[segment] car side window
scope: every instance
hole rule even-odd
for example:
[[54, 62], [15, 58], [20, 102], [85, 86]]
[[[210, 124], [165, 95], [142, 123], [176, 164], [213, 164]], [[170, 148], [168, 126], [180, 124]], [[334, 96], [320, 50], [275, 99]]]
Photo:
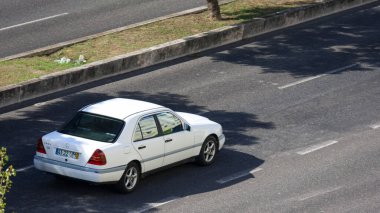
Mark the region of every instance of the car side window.
[[[153, 115], [142, 118], [140, 121], [139, 121], [137, 126], [133, 137], [134, 141], [142, 140], [152, 138], [158, 136], [159, 134], [154, 117]], [[141, 138], [140, 136], [141, 133]]]
[[157, 117], [164, 135], [166, 135], [178, 132], [183, 131], [183, 126], [181, 120], [175, 116], [171, 113], [167, 112], [162, 112], [164, 113], [157, 114]]
[[138, 123], [135, 129], [134, 135], [133, 136], [133, 140], [134, 142], [139, 141], [143, 139], [142, 136], [142, 134], [141, 129], [139, 124]]

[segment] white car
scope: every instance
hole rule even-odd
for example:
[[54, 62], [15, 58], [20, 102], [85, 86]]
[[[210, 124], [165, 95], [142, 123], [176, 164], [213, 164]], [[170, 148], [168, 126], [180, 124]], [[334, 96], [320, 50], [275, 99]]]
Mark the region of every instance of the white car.
[[162, 106], [151, 103], [128, 99], [116, 98], [84, 107], [61, 129], [45, 135], [38, 140], [36, 154], [34, 158], [35, 168], [46, 172], [97, 183], [116, 183], [117, 188], [124, 193], [133, 191], [139, 182], [142, 174], [183, 160], [195, 157], [201, 165], [209, 165], [213, 163], [219, 150], [223, 147], [225, 140], [221, 125], [201, 116], [182, 112], [175, 112]]

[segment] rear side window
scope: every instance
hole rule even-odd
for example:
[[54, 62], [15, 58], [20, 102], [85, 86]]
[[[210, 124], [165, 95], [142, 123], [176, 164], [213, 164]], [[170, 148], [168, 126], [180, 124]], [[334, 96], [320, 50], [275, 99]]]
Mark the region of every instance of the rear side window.
[[71, 135], [84, 138], [93, 140], [103, 142], [113, 143], [117, 138], [121, 131], [124, 125], [124, 121], [99, 115], [88, 113], [83, 112], [79, 112], [75, 117], [62, 128], [59, 132], [65, 134]]
[[164, 135], [170, 134], [178, 132], [183, 131], [183, 128], [181, 120], [172, 114], [167, 112], [165, 112], [163, 113], [157, 114], [157, 117], [161, 126], [162, 130]]
[[133, 140], [134, 141], [139, 141], [143, 139], [142, 136], [141, 129], [139, 125], [137, 125], [134, 133]]
[[139, 121], [137, 126], [133, 137], [134, 141], [135, 141], [152, 138], [157, 137], [159, 134], [154, 117], [153, 115], [142, 118], [140, 121]]

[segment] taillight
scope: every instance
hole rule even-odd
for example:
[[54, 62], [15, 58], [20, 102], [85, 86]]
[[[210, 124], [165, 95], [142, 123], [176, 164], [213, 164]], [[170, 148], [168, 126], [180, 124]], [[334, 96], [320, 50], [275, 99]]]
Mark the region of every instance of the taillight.
[[106, 162], [106, 157], [104, 153], [104, 152], [99, 149], [97, 149], [93, 154], [90, 159], [89, 158], [88, 164], [99, 165], [105, 165], [107, 161]]
[[36, 150], [37, 152], [41, 153], [46, 154], [46, 151], [43, 144], [42, 139], [41, 137], [40, 139], [38, 139]]

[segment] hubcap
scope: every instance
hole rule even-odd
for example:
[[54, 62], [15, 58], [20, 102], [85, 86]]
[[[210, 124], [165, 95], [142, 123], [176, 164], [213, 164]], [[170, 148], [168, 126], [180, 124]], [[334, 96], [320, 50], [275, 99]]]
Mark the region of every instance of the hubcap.
[[213, 141], [208, 141], [206, 144], [204, 151], [204, 158], [206, 162], [208, 162], [212, 161], [215, 155], [216, 149], [215, 142]]
[[128, 169], [126, 173], [125, 181], [125, 185], [128, 190], [130, 190], [134, 188], [137, 182], [137, 169], [134, 167], [132, 167]]

